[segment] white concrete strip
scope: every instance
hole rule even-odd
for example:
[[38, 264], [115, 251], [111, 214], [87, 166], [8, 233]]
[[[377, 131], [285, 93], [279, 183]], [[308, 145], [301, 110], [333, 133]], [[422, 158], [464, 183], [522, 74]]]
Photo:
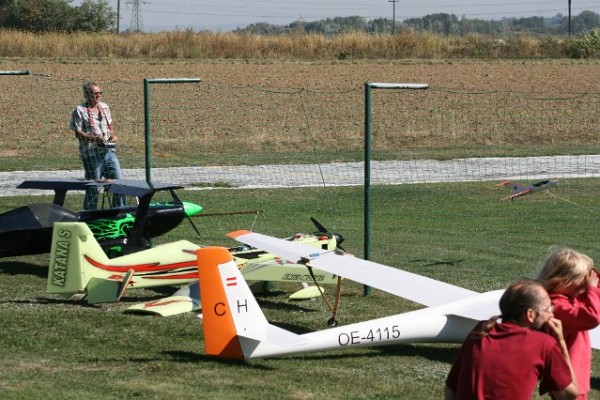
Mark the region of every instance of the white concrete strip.
[[[398, 184], [471, 181], [516, 180], [535, 180], [600, 176], [600, 155], [582, 155], [578, 156], [492, 158], [472, 158], [445, 160], [372, 161], [371, 166], [371, 184]], [[229, 166], [153, 168], [151, 172], [151, 181], [179, 184], [189, 189], [210, 187], [211, 186], [244, 188], [322, 187], [361, 185], [364, 183], [364, 162], [347, 162], [345, 163], [242, 166]], [[49, 194], [38, 190], [15, 189], [23, 180], [51, 178], [83, 178], [83, 170], [64, 170], [62, 171], [16, 171], [0, 173], [0, 196]], [[124, 174], [127, 179], [146, 179], [144, 169], [125, 169]]]

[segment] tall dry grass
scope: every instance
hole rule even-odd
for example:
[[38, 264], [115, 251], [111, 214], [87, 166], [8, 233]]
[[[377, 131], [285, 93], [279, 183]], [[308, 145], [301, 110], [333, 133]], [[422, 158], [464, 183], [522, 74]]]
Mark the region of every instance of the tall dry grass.
[[422, 32], [403, 30], [394, 35], [371, 35], [363, 33], [353, 33], [328, 37], [320, 35], [299, 33], [286, 36], [268, 36], [244, 34], [207, 32], [198, 33], [190, 30], [147, 34], [138, 34], [46, 33], [39, 34], [28, 32], [0, 30], [0, 57], [135, 58], [232, 59], [291, 59], [314, 60], [355, 59], [404, 59], [408, 58], [431, 59], [476, 58], [482, 59], [523, 58], [558, 58], [571, 57], [580, 53], [572, 51], [578, 46], [578, 38], [558, 38], [554, 37], [538, 38], [523, 36], [500, 39], [475, 35], [463, 36], [443, 36]]

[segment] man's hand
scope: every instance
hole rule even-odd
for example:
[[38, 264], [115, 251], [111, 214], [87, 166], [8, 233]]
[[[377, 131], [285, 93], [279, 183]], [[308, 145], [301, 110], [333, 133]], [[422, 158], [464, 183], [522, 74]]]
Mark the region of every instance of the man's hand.
[[563, 341], [564, 341], [563, 329], [562, 328], [562, 323], [559, 319], [552, 317], [545, 323], [545, 328], [546, 332], [553, 336], [559, 343]]

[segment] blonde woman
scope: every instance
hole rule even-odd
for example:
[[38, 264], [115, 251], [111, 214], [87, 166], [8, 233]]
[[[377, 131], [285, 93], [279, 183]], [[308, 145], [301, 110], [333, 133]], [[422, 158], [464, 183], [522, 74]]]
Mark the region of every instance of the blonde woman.
[[549, 294], [554, 308], [554, 317], [562, 321], [565, 339], [578, 382], [579, 394], [578, 399], [586, 399], [591, 386], [591, 345], [588, 331], [594, 328], [600, 324], [600, 288], [598, 288], [599, 277], [591, 258], [570, 248], [554, 248], [542, 264], [537, 278]]

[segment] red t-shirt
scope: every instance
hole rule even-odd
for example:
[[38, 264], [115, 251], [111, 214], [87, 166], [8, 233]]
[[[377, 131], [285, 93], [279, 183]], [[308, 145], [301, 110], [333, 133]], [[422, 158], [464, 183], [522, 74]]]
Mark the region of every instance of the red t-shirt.
[[594, 328], [600, 324], [600, 289], [592, 286], [572, 299], [563, 295], [550, 293], [550, 297], [555, 307], [554, 316], [562, 321], [564, 337], [567, 345], [574, 370], [577, 377], [579, 392], [580, 394], [587, 394], [591, 388], [591, 361], [592, 355], [590, 339], [588, 331]]
[[[530, 400], [538, 382], [540, 382], [540, 395], [550, 391], [557, 391], [565, 389], [572, 382], [570, 370], [555, 339], [546, 333], [525, 328], [509, 322], [504, 322], [494, 326], [487, 336], [480, 339], [468, 337], [464, 343], [446, 381], [446, 385], [456, 394], [456, 398], [461, 400], [478, 399], [510, 400], [525, 399]], [[481, 322], [474, 330], [480, 329]]]

